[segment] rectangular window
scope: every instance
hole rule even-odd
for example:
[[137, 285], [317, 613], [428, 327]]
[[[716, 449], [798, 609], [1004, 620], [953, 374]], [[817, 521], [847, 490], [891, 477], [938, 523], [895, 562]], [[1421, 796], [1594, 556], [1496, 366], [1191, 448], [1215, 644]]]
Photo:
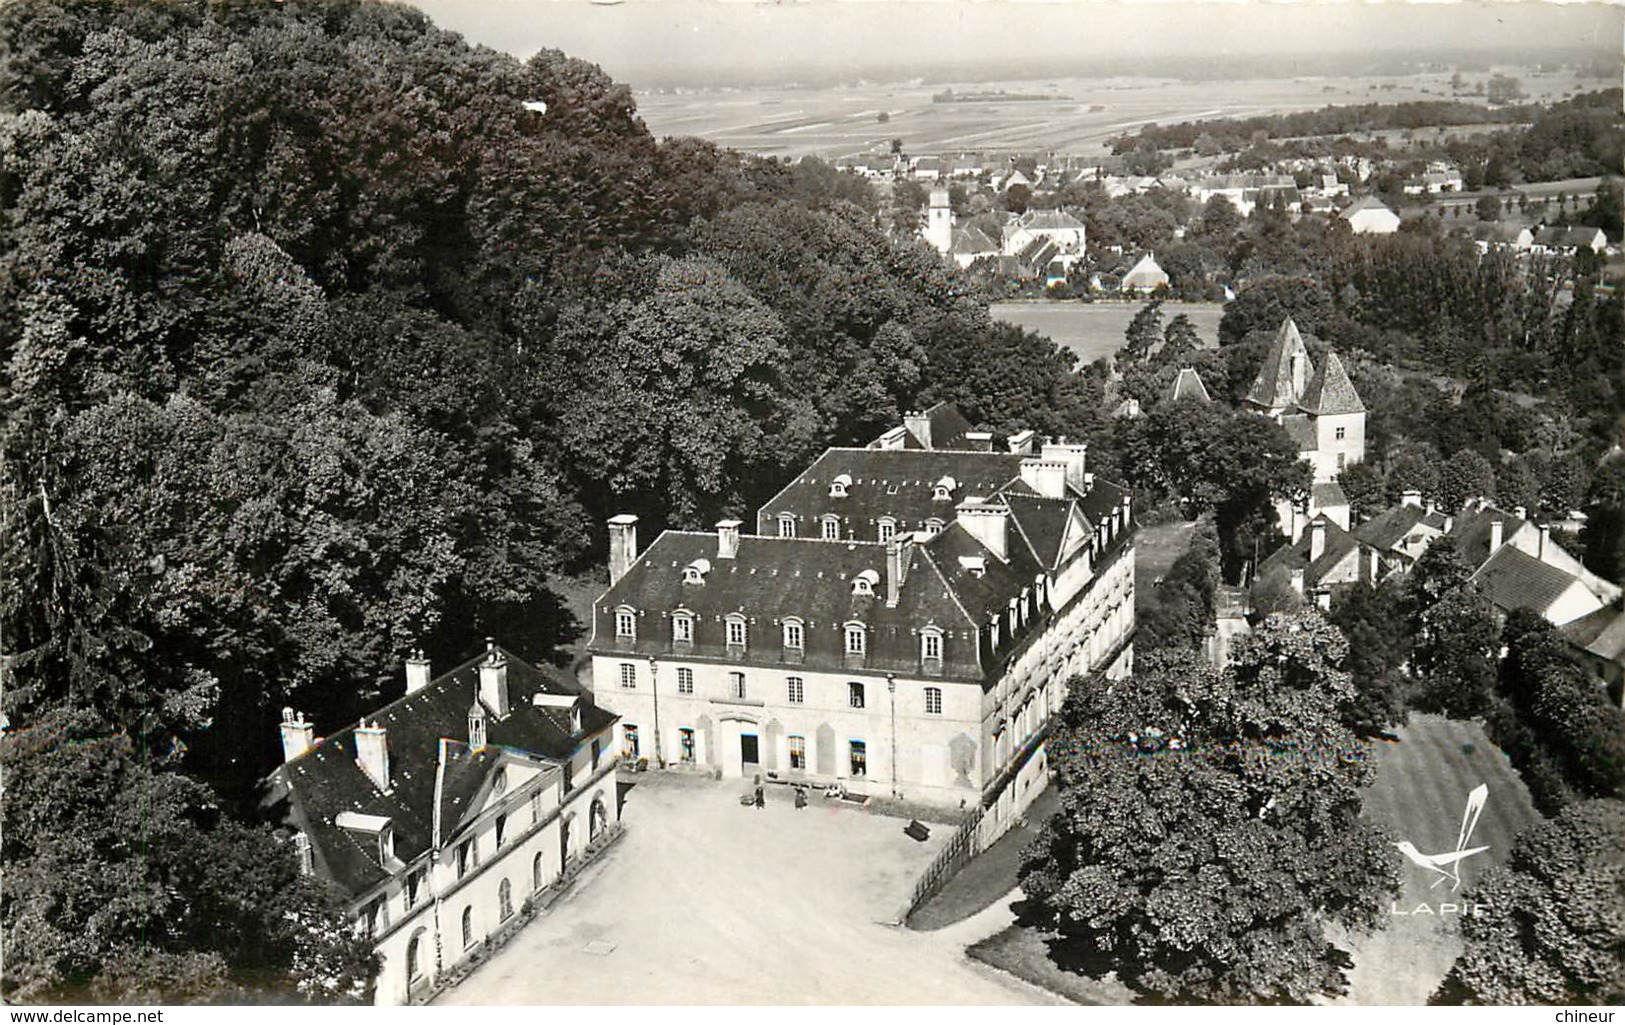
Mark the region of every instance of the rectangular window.
[[849, 682], [849, 707], [856, 709], [861, 709], [865, 707], [865, 684], [858, 682]]
[[795, 537], [795, 522], [793, 517], [789, 516], [781, 516], [778, 521], [778, 530], [780, 538], [791, 538]]
[[895, 523], [890, 520], [881, 520], [878, 525], [878, 540], [882, 543], [890, 542], [895, 534]]
[[684, 667], [677, 670], [677, 688], [679, 694], [692, 694], [694, 691], [694, 675], [692, 669]]
[[599, 768], [601, 756], [601, 750], [602, 744], [600, 738], [594, 738], [591, 743], [591, 768], [595, 771]]
[[404, 907], [407, 912], [411, 911], [417, 903], [418, 899], [420, 874], [415, 872], [408, 875], [404, 894]]
[[727, 644], [734, 646], [743, 646], [746, 642], [746, 625], [744, 619], [729, 619], [726, 625]]
[[458, 846], [456, 853], [456, 868], [458, 878], [462, 878], [472, 866], [472, 839]]
[[942, 715], [942, 689], [935, 687], [925, 687], [925, 712], [929, 715]]
[[934, 632], [922, 634], [922, 657], [927, 660], [941, 661], [942, 656], [942, 635]]
[[806, 765], [805, 754], [805, 741], [804, 736], [791, 734], [788, 738], [789, 750], [789, 769], [794, 770], [804, 770]]
[[496, 847], [500, 849], [505, 841], [506, 825], [506, 815], [498, 815], [495, 820], [494, 833]]
[[866, 776], [867, 763], [866, 752], [866, 742], [853, 739], [850, 743], [850, 774], [855, 777]]
[[636, 665], [633, 663], [620, 663], [620, 687], [630, 689], [636, 687], [637, 677]]
[[865, 632], [862, 627], [852, 626], [845, 630], [845, 649], [847, 655], [863, 655], [865, 651]]
[[1335, 430], [1335, 439], [1339, 441], [1346, 440], [1346, 427], [1337, 427]]
[[639, 755], [639, 740], [638, 729], [636, 725], [623, 724], [623, 757], [635, 763]]
[[695, 761], [695, 731], [691, 728], [680, 728], [679, 732], [680, 740], [680, 762], [691, 764]]
[[627, 610], [617, 611], [616, 618], [616, 632], [618, 638], [635, 638], [635, 614]]
[[788, 649], [799, 651], [804, 648], [804, 634], [803, 625], [798, 622], [785, 622], [784, 627], [784, 646]]
[[791, 704], [802, 704], [804, 700], [804, 683], [803, 678], [796, 676], [787, 677], [787, 702]]
[[840, 536], [840, 521], [832, 517], [822, 521], [822, 537], [826, 540], [839, 540]]
[[746, 689], [745, 674], [742, 672], [730, 672], [730, 696], [737, 700], [742, 700], [746, 698]]
[[684, 615], [673, 617], [673, 640], [681, 643], [691, 643], [693, 639], [693, 621], [691, 617]]
[[534, 824], [540, 821], [542, 810], [542, 792], [539, 790], [533, 794], [530, 800], [531, 823]]

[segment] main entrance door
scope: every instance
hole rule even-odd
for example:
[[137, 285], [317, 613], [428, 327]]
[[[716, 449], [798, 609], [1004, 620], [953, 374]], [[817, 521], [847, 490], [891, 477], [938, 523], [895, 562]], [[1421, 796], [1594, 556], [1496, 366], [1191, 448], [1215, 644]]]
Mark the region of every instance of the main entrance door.
[[743, 767], [753, 767], [759, 764], [760, 760], [759, 754], [758, 735], [750, 733], [742, 733], [740, 737], [741, 759]]

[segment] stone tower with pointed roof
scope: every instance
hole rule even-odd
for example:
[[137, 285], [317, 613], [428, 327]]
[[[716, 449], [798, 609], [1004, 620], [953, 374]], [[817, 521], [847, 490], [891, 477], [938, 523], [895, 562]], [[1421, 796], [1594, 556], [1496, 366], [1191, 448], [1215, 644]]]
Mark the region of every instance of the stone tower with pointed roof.
[[1294, 542], [1301, 536], [1302, 525], [1323, 513], [1345, 530], [1350, 529], [1350, 508], [1336, 477], [1349, 465], [1363, 461], [1365, 452], [1365, 409], [1338, 356], [1330, 351], [1320, 367], [1315, 367], [1295, 322], [1289, 317], [1284, 320], [1273, 344], [1245, 399], [1250, 406], [1280, 423], [1297, 445], [1302, 458], [1310, 463], [1314, 473], [1311, 494], [1306, 503], [1296, 508], [1285, 502], [1279, 511], [1282, 528]]

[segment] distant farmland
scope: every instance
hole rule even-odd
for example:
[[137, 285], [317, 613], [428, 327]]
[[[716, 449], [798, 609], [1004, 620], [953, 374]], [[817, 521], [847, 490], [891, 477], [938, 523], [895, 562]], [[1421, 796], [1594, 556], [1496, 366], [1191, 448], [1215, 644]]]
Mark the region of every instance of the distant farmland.
[[[1090, 303], [1051, 301], [992, 303], [989, 311], [995, 319], [1024, 327], [1045, 335], [1077, 354], [1082, 365], [1113, 354], [1124, 344], [1127, 325], [1144, 304], [1136, 302], [1098, 302]], [[1188, 315], [1205, 345], [1217, 345], [1218, 326], [1224, 304], [1166, 302], [1162, 308], [1164, 325], [1179, 313]]]
[[[1371, 78], [1299, 78], [1213, 83], [1144, 78], [1079, 79], [967, 83], [903, 83], [804, 89], [777, 87], [726, 89], [678, 93], [639, 93], [639, 112], [655, 135], [694, 135], [741, 150], [791, 157], [814, 155], [829, 158], [888, 150], [891, 139], [899, 139], [908, 154], [949, 154], [964, 151], [1101, 154], [1104, 140], [1150, 122], [1171, 123], [1219, 117], [1240, 117], [1319, 108], [1327, 105], [1450, 98], [1447, 75]], [[934, 103], [931, 96], [947, 87], [960, 91], [1055, 96], [1053, 100]]]

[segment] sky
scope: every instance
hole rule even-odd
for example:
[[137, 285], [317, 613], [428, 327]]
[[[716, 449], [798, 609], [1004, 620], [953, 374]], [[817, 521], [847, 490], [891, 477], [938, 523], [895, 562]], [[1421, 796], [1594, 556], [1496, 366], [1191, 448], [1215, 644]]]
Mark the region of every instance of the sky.
[[1617, 62], [1625, 41], [1625, 5], [1600, 3], [1556, 3], [1527, 0], [1493, 3], [1260, 2], [1256, 0], [1199, 2], [1083, 0], [414, 0], [436, 23], [479, 43], [524, 57], [547, 45], [601, 65], [614, 77], [636, 87], [656, 80], [793, 76], [812, 70], [851, 77], [890, 68], [905, 73], [916, 66], [1068, 60], [1081, 55], [1111, 59], [1261, 56], [1275, 53], [1353, 55], [1422, 50], [1498, 50], [1509, 56], [1535, 48], [1585, 49]]

